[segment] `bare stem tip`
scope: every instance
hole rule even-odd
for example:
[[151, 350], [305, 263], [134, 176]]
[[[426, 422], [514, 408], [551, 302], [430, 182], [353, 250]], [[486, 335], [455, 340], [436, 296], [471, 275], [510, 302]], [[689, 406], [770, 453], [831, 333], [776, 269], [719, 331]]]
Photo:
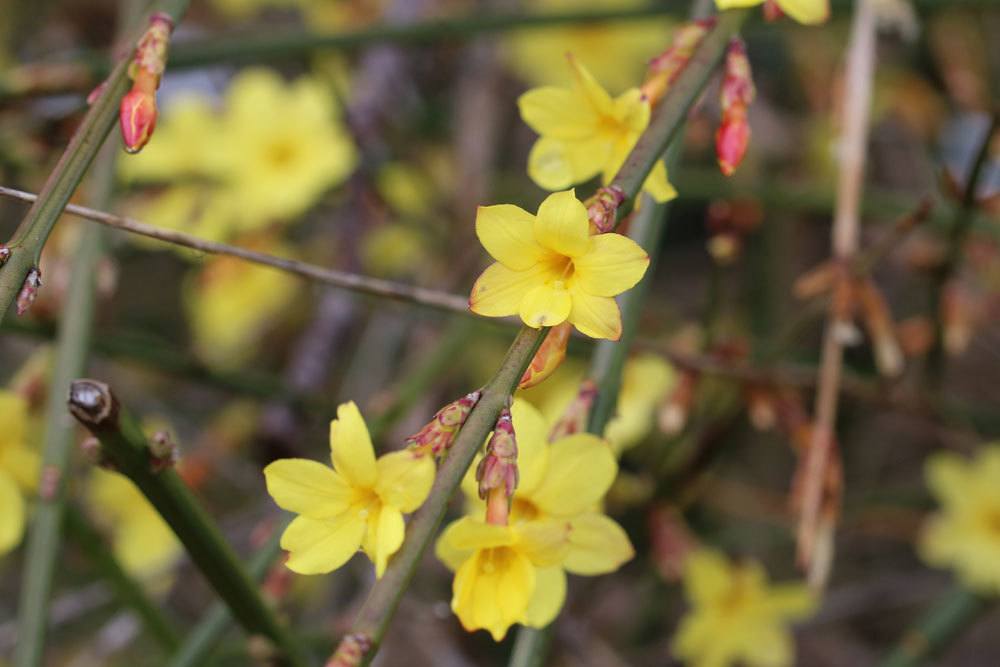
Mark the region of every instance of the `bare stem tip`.
[[69, 409], [73, 416], [86, 426], [91, 427], [100, 427], [116, 412], [117, 402], [107, 384], [91, 379], [79, 379], [72, 382], [69, 390], [68, 403]]

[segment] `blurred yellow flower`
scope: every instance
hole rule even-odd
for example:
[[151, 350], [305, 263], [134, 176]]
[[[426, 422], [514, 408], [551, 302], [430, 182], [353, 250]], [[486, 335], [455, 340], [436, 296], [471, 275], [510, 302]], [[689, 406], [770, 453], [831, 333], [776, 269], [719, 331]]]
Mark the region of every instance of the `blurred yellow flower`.
[[97, 522], [111, 533], [112, 551], [124, 569], [131, 574], [147, 581], [166, 572], [176, 563], [184, 550], [169, 526], [135, 485], [126, 476], [95, 467], [89, 477], [86, 489], [86, 498], [89, 509]]
[[27, 505], [25, 496], [36, 488], [40, 462], [37, 452], [28, 446], [27, 438], [28, 420], [28, 402], [17, 393], [7, 390], [0, 390], [0, 509], [0, 557], [19, 546], [24, 533]]
[[[611, 181], [648, 125], [650, 118], [650, 105], [638, 88], [632, 88], [613, 99], [589, 72], [572, 56], [569, 60], [575, 76], [571, 88], [544, 87], [530, 90], [517, 99], [521, 117], [540, 136], [529, 153], [528, 174], [537, 185], [549, 190], [559, 190], [588, 180], [600, 174], [605, 185]], [[658, 160], [642, 187], [657, 201], [664, 202], [676, 197], [676, 192], [669, 182], [665, 165]]]
[[177, 178], [210, 180], [224, 178], [226, 174], [226, 156], [219, 148], [218, 139], [226, 131], [215, 110], [207, 99], [197, 95], [188, 95], [172, 103], [162, 119], [158, 121], [156, 130], [148, 145], [140, 152], [118, 162], [120, 174], [127, 182], [168, 182]]
[[[504, 42], [510, 64], [517, 74], [533, 85], [565, 85], [571, 80], [562, 64], [566, 53], [576, 53], [591, 72], [613, 90], [618, 91], [637, 85], [649, 60], [669, 44], [672, 25], [668, 17], [657, 17], [646, 20], [582, 24], [516, 32]], [[648, 5], [647, 0], [533, 0], [528, 6], [540, 13], [626, 9]]]
[[[518, 450], [517, 461], [520, 481], [512, 499], [509, 520], [514, 535], [528, 531], [554, 530], [565, 533], [555, 558], [546, 563], [535, 562], [535, 589], [525, 597], [524, 607], [518, 615], [504, 617], [503, 633], [514, 622], [534, 627], [544, 627], [554, 619], [564, 603], [566, 588], [566, 573], [591, 576], [613, 572], [635, 555], [626, 532], [613, 520], [599, 511], [599, 504], [617, 475], [617, 464], [608, 444], [595, 436], [587, 434], [573, 435], [548, 444], [548, 427], [539, 411], [524, 399], [514, 399], [511, 411]], [[464, 525], [484, 519], [486, 505], [478, 496], [474, 465], [461, 483], [467, 499], [468, 518], [458, 520]], [[469, 556], [469, 549], [458, 548], [448, 528], [437, 543], [437, 555], [452, 569], [458, 571]], [[470, 624], [463, 618], [463, 625], [470, 630]], [[459, 585], [456, 579], [456, 600]]]
[[[829, 17], [829, 0], [775, 0], [781, 11], [799, 23], [812, 25], [825, 22]], [[725, 10], [735, 8], [750, 7], [762, 4], [767, 0], [716, 0], [716, 5], [719, 10]]]
[[435, 185], [424, 172], [411, 165], [400, 162], [393, 162], [383, 166], [377, 174], [376, 183], [379, 194], [395, 213], [410, 218], [423, 218], [431, 212], [435, 193]]
[[733, 564], [723, 555], [709, 549], [702, 549], [690, 555], [685, 563], [683, 577], [686, 595], [693, 608], [683, 617], [672, 643], [672, 651], [692, 667], [723, 667], [729, 665], [744, 665], [748, 667], [782, 667], [793, 664], [794, 646], [788, 626], [790, 622], [808, 617], [813, 612], [816, 602], [808, 588], [802, 584], [770, 585], [762, 567], [756, 562]]
[[[180, 231], [213, 241], [224, 241], [230, 238], [234, 219], [238, 214], [237, 203], [222, 190], [197, 184], [183, 184], [168, 188], [153, 197], [144, 196], [130, 201], [127, 206], [129, 214], [149, 224], [165, 229]], [[199, 256], [198, 251], [144, 237], [135, 236], [135, 242], [140, 245], [157, 248], [168, 248], [183, 256], [191, 258]], [[145, 149], [136, 157], [148, 154]]]
[[330, 444], [333, 469], [314, 461], [303, 459], [281, 459], [270, 464], [264, 470], [268, 492], [283, 509], [299, 514], [288, 526], [281, 538], [281, 546], [291, 553], [285, 565], [299, 574], [327, 573], [342, 566], [361, 548], [373, 562], [377, 577], [381, 577], [390, 558], [402, 544], [405, 530], [403, 514], [415, 511], [426, 499], [434, 479], [435, 467], [431, 457], [416, 454], [409, 450], [391, 452], [376, 459], [368, 430], [356, 405], [350, 402], [338, 406], [337, 419], [330, 423]]
[[[220, 13], [232, 18], [247, 18], [264, 9], [297, 8], [306, 4], [320, 4], [320, 0], [211, 0], [213, 4]], [[321, 4], [329, 4], [327, 1]], [[333, 4], [341, 4], [337, 2]]]
[[512, 204], [481, 207], [477, 210], [476, 233], [485, 249], [497, 262], [486, 269], [473, 286], [470, 301], [471, 311], [484, 316], [500, 317], [518, 314], [527, 325], [533, 327], [554, 326], [568, 320], [582, 333], [591, 337], [617, 340], [621, 334], [620, 310], [613, 297], [634, 286], [645, 272], [650, 259], [643, 249], [626, 236], [610, 233], [590, 236], [587, 210], [571, 190], [549, 195], [539, 207], [537, 217]]
[[919, 544], [919, 553], [924, 560], [933, 565], [952, 568], [965, 586], [977, 591], [990, 594], [1000, 593], [1000, 445], [985, 446], [973, 460], [965, 460], [954, 453], [939, 453], [927, 461], [926, 476], [929, 487], [942, 506], [940, 511], [931, 518], [925, 528]]
[[[231, 257], [220, 256], [211, 259], [185, 286], [184, 303], [195, 348], [199, 355], [211, 364], [227, 367], [237, 366], [252, 358], [262, 337], [273, 325], [277, 317], [288, 308], [301, 288], [299, 279], [286, 273]], [[264, 247], [280, 256], [291, 257], [293, 253], [281, 246], [258, 240], [246, 243], [249, 248]]]
[[419, 231], [407, 225], [395, 223], [390, 223], [373, 229], [364, 237], [361, 250], [362, 263], [367, 273], [377, 276], [391, 278], [411, 277], [426, 268], [428, 256], [425, 240]]

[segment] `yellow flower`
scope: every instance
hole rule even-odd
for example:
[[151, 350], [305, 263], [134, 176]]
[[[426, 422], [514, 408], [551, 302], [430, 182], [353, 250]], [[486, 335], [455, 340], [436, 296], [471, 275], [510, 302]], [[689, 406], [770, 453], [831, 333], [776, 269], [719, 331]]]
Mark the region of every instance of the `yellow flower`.
[[99, 468], [94, 468], [88, 480], [86, 492], [87, 503], [97, 522], [108, 529], [112, 535], [112, 551], [124, 569], [139, 578], [148, 580], [167, 571], [176, 563], [182, 552], [182, 547], [170, 527], [134, 484], [126, 476]]
[[711, 550], [704, 549], [691, 554], [685, 564], [683, 577], [686, 594], [693, 608], [683, 619], [672, 643], [672, 651], [692, 667], [720, 667], [739, 664], [749, 667], [782, 667], [793, 663], [794, 644], [787, 625], [792, 621], [805, 618], [814, 610], [815, 600], [808, 588], [801, 584], [769, 585], [766, 574], [759, 563], [731, 564], [725, 556]]
[[[777, 4], [783, 13], [802, 24], [813, 25], [825, 22], [829, 16], [829, 0], [777, 0]], [[764, 4], [765, 0], [716, 0], [716, 5], [719, 10], [748, 7]]]
[[975, 459], [967, 461], [952, 453], [937, 454], [927, 462], [926, 476], [929, 487], [942, 505], [941, 511], [930, 519], [920, 540], [919, 551], [922, 558], [932, 565], [951, 567], [966, 587], [985, 593], [1000, 594], [1000, 446], [995, 444], [983, 448]]
[[296, 8], [306, 4], [313, 4], [306, 0], [213, 0], [212, 3], [218, 11], [232, 18], [249, 18], [262, 9]]
[[[196, 350], [207, 362], [220, 366], [231, 367], [240, 365], [253, 356], [264, 334], [293, 301], [300, 288], [299, 280], [289, 274], [246, 262], [235, 257], [219, 256], [207, 262], [202, 271], [186, 285], [184, 302]], [[245, 245], [254, 248], [263, 247], [282, 256], [291, 257], [292, 252], [257, 239]]]
[[434, 479], [435, 469], [432, 459], [406, 450], [388, 453], [376, 459], [368, 430], [356, 405], [350, 402], [338, 406], [337, 418], [330, 423], [330, 444], [333, 469], [314, 461], [303, 459], [284, 459], [273, 462], [264, 469], [268, 492], [281, 508], [299, 514], [282, 534], [281, 547], [290, 552], [286, 567], [300, 574], [327, 573], [342, 566], [360, 547], [374, 563], [377, 577], [381, 577], [390, 558], [402, 544], [405, 532], [403, 514], [415, 511], [426, 499]]
[[[671, 23], [667, 17], [660, 16], [644, 21], [602, 22], [520, 31], [505, 40], [506, 51], [511, 67], [524, 79], [534, 85], [562, 85], [570, 82], [562, 59], [567, 52], [578, 54], [583, 63], [602, 81], [617, 91], [633, 86], [640, 78], [651, 56], [663, 50], [670, 40]], [[533, 0], [529, 6], [540, 13], [626, 9], [640, 7], [648, 3], [643, 0]]]
[[[128, 203], [129, 214], [156, 227], [184, 232], [211, 241], [225, 241], [230, 238], [234, 220], [239, 213], [236, 203], [219, 189], [196, 184], [183, 184], [168, 188], [153, 197], [141, 197]], [[201, 256], [198, 251], [136, 235], [133, 242], [143, 246], [161, 249], [168, 248], [184, 257], [193, 258]], [[134, 157], [148, 154], [146, 148]]]
[[370, 231], [363, 239], [361, 250], [362, 263], [366, 272], [374, 276], [391, 278], [412, 277], [427, 267], [429, 256], [427, 250], [425, 236], [411, 226], [399, 223], [388, 223], [380, 226]]
[[23, 536], [27, 506], [25, 496], [36, 488], [40, 464], [38, 454], [27, 445], [28, 407], [26, 400], [16, 393], [8, 390], [0, 390], [0, 505], [3, 509], [0, 513], [0, 555], [6, 554], [18, 546]]
[[613, 297], [635, 285], [642, 277], [649, 262], [648, 254], [633, 241], [622, 235], [611, 233], [590, 236], [586, 209], [571, 190], [552, 194], [543, 201], [536, 216], [512, 205], [481, 206], [477, 211], [476, 232], [485, 249], [497, 262], [486, 269], [473, 286], [470, 301], [472, 311], [481, 315], [499, 317], [517, 314], [531, 327], [554, 326], [568, 320], [581, 332], [591, 337], [617, 340], [621, 334], [620, 310]]
[[[650, 105], [638, 88], [631, 88], [614, 99], [575, 58], [569, 57], [575, 75], [574, 84], [569, 88], [545, 87], [530, 90], [517, 100], [522, 119], [540, 135], [529, 154], [528, 173], [535, 183], [548, 190], [559, 190], [588, 180], [600, 174], [605, 185], [611, 181], [648, 125], [650, 118]], [[642, 187], [660, 203], [675, 198], [676, 192], [668, 180], [666, 168], [662, 161], [658, 161]]]
[[[558, 558], [545, 563], [535, 562], [534, 587], [529, 594], [518, 597], [526, 601], [520, 615], [506, 615], [503, 632], [513, 621], [534, 627], [544, 627], [552, 621], [563, 605], [566, 589], [566, 573], [591, 576], [613, 572], [634, 556], [634, 550], [624, 530], [614, 521], [599, 511], [598, 506], [617, 475], [617, 463], [607, 443], [594, 435], [578, 434], [547, 443], [548, 427], [537, 409], [523, 399], [514, 399], [511, 411], [518, 449], [519, 484], [512, 498], [509, 529], [514, 536], [537, 531], [566, 531], [558, 547]], [[456, 572], [469, 556], [469, 549], [459, 548], [448, 529], [437, 543], [437, 555]], [[479, 499], [473, 466], [463, 480], [462, 487], [467, 499], [468, 517], [459, 521], [480, 522], [485, 514], [485, 504]], [[456, 577], [454, 609], [460, 588]], [[470, 624], [463, 618], [463, 625], [470, 630]], [[487, 604], [478, 598], [476, 604]]]

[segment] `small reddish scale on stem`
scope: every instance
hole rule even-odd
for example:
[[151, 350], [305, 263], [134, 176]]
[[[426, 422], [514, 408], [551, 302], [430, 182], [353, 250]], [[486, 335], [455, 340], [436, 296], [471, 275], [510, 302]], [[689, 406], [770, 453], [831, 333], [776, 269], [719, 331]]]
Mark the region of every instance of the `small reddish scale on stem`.
[[129, 68], [129, 75], [133, 82], [131, 90], [122, 98], [119, 114], [120, 126], [126, 152], [137, 153], [147, 144], [154, 130], [157, 118], [156, 93], [166, 65], [167, 51], [170, 35], [174, 26], [172, 19], [162, 12], [156, 12], [150, 18], [149, 26], [138, 42], [133, 60]]
[[660, 55], [650, 61], [647, 76], [641, 88], [643, 95], [653, 107], [660, 101], [669, 87], [685, 68], [697, 47], [705, 36], [715, 26], [716, 20], [714, 17], [696, 21], [686, 24], [677, 30], [673, 42], [669, 48]]
[[442, 407], [426, 425], [419, 431], [406, 439], [405, 445], [416, 453], [421, 455], [429, 453], [434, 456], [439, 456], [445, 453], [450, 447], [460, 429], [479, 400], [482, 394], [481, 390], [476, 390]]
[[742, 40], [735, 38], [730, 42], [726, 55], [720, 98], [722, 119], [716, 134], [716, 153], [720, 169], [725, 176], [732, 175], [743, 159], [749, 143], [750, 129], [747, 117], [747, 111], [755, 96], [755, 87], [753, 83], [750, 63]]
[[24, 315], [31, 307], [34, 303], [38, 295], [38, 291], [42, 285], [40, 270], [36, 267], [32, 267], [29, 271], [24, 281], [21, 289], [16, 298], [16, 311], [18, 316]]

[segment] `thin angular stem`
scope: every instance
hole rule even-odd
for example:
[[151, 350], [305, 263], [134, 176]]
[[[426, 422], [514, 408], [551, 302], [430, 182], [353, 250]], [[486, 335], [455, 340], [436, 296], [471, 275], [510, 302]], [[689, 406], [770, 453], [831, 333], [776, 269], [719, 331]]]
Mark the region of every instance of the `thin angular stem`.
[[100, 441], [102, 454], [107, 457], [117, 470], [131, 479], [170, 526], [184, 546], [190, 558], [225, 602], [235, 617], [248, 633], [267, 637], [288, 663], [297, 667], [308, 665], [308, 661], [299, 644], [278, 620], [273, 609], [261, 595], [257, 587], [220, 531], [173, 468], [156, 459], [137, 421], [117, 400], [107, 385], [95, 380], [75, 380], [70, 387], [69, 406], [71, 414]]
[[[18, 227], [11, 241], [7, 244], [11, 253], [9, 259], [0, 269], [0, 321], [2, 321], [21, 288], [29, 271], [38, 264], [44, 246], [52, 230], [116, 122], [120, 101], [131, 85], [127, 70], [134, 51], [134, 46], [121, 59], [112, 70], [102, 91], [93, 102], [59, 161], [45, 183], [38, 197]], [[177, 23], [186, 10], [189, 0], [160, 0], [151, 8], [151, 12], [164, 12]]]
[[878, 667], [919, 667], [928, 663], [929, 659], [939, 654], [973, 624], [975, 620], [987, 611], [994, 608], [996, 603], [965, 589], [955, 588], [938, 601], [914, 627], [907, 631], [892, 652], [880, 663]]

